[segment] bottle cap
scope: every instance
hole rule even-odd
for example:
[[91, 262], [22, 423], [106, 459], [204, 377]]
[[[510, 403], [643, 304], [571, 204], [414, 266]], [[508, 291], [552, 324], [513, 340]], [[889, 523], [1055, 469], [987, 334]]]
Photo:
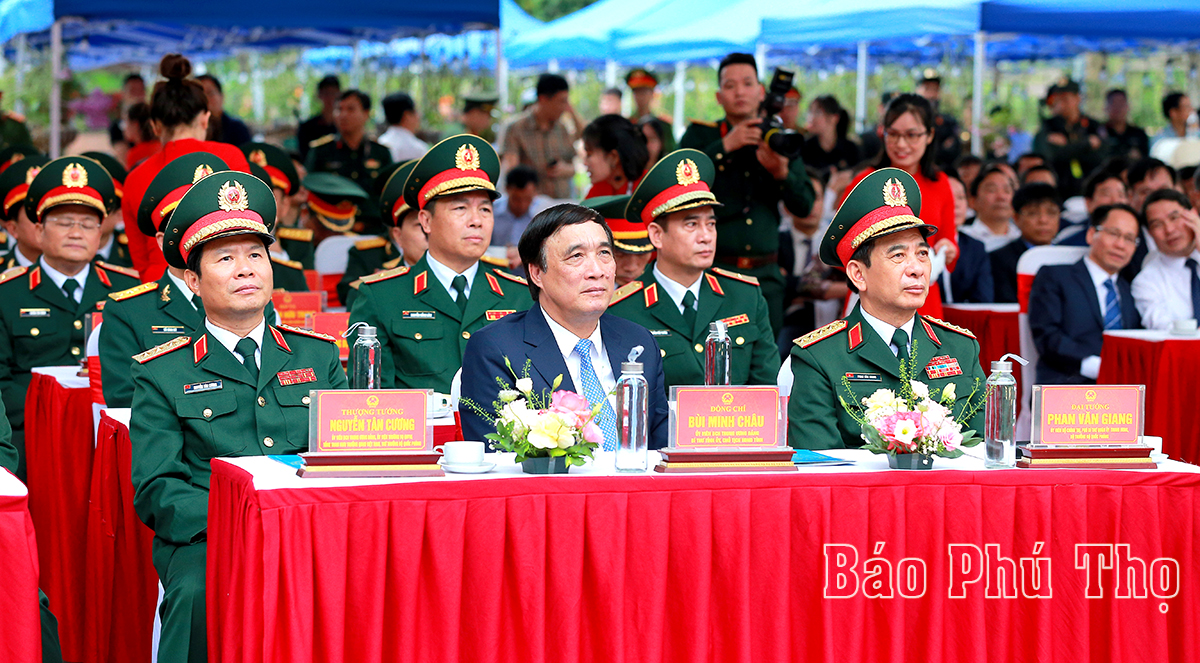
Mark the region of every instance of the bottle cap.
[[637, 374], [639, 375], [644, 373], [644, 368], [642, 362], [621, 362], [621, 374]]
[[343, 338], [349, 338], [350, 334], [354, 333], [357, 330], [358, 337], [369, 337], [373, 338], [377, 336], [376, 328], [361, 321], [349, 327], [342, 335]]
[[1011, 372], [1013, 368], [1013, 363], [1009, 361], [991, 361], [991, 370], [994, 372], [1000, 371], [1005, 372]]

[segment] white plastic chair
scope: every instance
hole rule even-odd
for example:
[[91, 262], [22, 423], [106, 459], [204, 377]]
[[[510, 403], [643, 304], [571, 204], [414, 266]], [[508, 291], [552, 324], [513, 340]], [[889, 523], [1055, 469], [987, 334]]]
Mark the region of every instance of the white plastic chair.
[[335, 235], [322, 240], [317, 246], [314, 253], [314, 267], [317, 272], [323, 274], [345, 274], [348, 258], [348, 252], [356, 242], [362, 240], [363, 236], [353, 235]]

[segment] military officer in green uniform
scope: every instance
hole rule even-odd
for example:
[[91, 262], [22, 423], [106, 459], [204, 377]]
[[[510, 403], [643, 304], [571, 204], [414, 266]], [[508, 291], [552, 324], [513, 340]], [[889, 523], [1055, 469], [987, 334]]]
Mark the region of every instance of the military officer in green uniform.
[[112, 177], [118, 201], [118, 207], [110, 212], [102, 224], [100, 248], [97, 253], [97, 258], [110, 264], [133, 269], [133, 264], [128, 246], [128, 238], [123, 229], [123, 217], [119, 206], [123, 193], [123, 185], [128, 172], [117, 159], [106, 153], [91, 151], [81, 155], [97, 161]]
[[35, 266], [10, 269], [0, 277], [0, 389], [21, 457], [17, 475], [24, 477], [24, 410], [26, 393], [34, 367], [76, 365], [83, 359], [85, 315], [100, 309], [96, 304], [106, 299], [109, 293], [126, 289], [138, 283], [136, 276], [128, 276], [123, 269], [93, 261], [100, 239], [100, 222], [117, 203], [111, 178], [96, 161], [76, 156], [57, 159], [44, 166], [30, 184], [24, 204], [28, 215], [37, 226], [43, 253]]
[[0, 147], [15, 146], [32, 146], [33, 141], [24, 116], [13, 111], [0, 111]]
[[655, 114], [652, 109], [654, 94], [659, 82], [656, 75], [643, 68], [636, 68], [628, 72], [625, 79], [626, 83], [631, 89], [635, 107], [634, 112], [629, 118], [633, 123], [650, 122], [654, 124], [662, 141], [661, 154], [664, 155], [676, 150], [675, 140], [671, 120], [664, 116]]
[[494, 92], [472, 92], [463, 96], [463, 108], [459, 122], [450, 125], [445, 135], [450, 136], [462, 134], [470, 134], [478, 136], [489, 142], [495, 142], [494, 119], [493, 114], [500, 97]]
[[814, 192], [800, 157], [790, 159], [771, 150], [764, 142], [759, 107], [765, 91], [758, 78], [754, 55], [734, 53], [722, 59], [719, 69], [717, 98], [727, 116], [717, 123], [694, 121], [680, 140], [680, 147], [702, 150], [713, 160], [717, 170], [712, 192], [723, 205], [717, 212], [718, 230], [716, 264], [757, 278], [769, 308], [772, 329], [778, 333], [782, 326], [785, 276], [778, 263], [780, 202], [796, 217], [807, 217], [814, 200]]
[[[278, 242], [274, 242], [269, 250], [269, 258], [272, 265], [275, 289], [276, 292], [307, 292], [309, 288], [302, 263], [298, 261], [289, 259], [288, 254], [278, 247]], [[249, 162], [250, 173], [272, 188], [276, 196], [277, 205], [279, 200], [278, 190], [271, 185], [271, 176], [266, 169], [254, 162]]]
[[310, 229], [284, 226], [284, 220], [294, 218], [295, 212], [292, 208], [292, 200], [300, 186], [300, 177], [290, 156], [279, 147], [265, 143], [253, 142], [240, 146], [250, 164], [256, 164], [265, 170], [276, 199], [277, 215], [275, 230], [276, 241], [271, 247], [273, 254], [300, 263], [302, 270], [314, 270], [314, 232]]
[[379, 203], [385, 224], [389, 231], [387, 236], [360, 240], [348, 252], [346, 270], [337, 287], [339, 298], [349, 310], [352, 306], [361, 279], [374, 273], [404, 265], [411, 267], [423, 256], [428, 247], [428, 240], [419, 222], [417, 210], [405, 204], [403, 193], [404, 185], [418, 160], [411, 160], [394, 169], [383, 185]]
[[[900, 361], [912, 361], [913, 378], [938, 391], [953, 383], [958, 401], [951, 410], [956, 417], [983, 397], [985, 376], [979, 362], [979, 345], [970, 331], [918, 313], [928, 294], [931, 250], [927, 239], [937, 228], [920, 220], [921, 196], [916, 180], [898, 168], [883, 168], [867, 176], [850, 192], [820, 241], [821, 261], [846, 271], [851, 289], [861, 297], [849, 316], [796, 339], [790, 355], [794, 379], [789, 405], [789, 443], [796, 448], [841, 448], [862, 446], [861, 427], [839, 402], [839, 398], [854, 406], [879, 389], [900, 390]], [[964, 430], [982, 431], [983, 415], [982, 408], [962, 424]]]
[[49, 163], [49, 158], [43, 155], [32, 155], [7, 166], [0, 174], [0, 216], [8, 233], [16, 242], [11, 250], [1, 258], [3, 262], [3, 271], [17, 267], [30, 267], [35, 265], [41, 254], [38, 226], [30, 220], [24, 204], [30, 184], [42, 167]]
[[430, 388], [448, 394], [454, 374], [460, 367], [467, 340], [480, 328], [511, 313], [527, 309], [533, 304], [525, 279], [479, 261], [490, 243], [493, 222], [491, 205], [496, 196], [495, 181], [499, 174], [499, 159], [491, 145], [477, 136], [459, 135], [440, 141], [415, 165], [404, 186], [404, 203], [418, 210], [418, 219], [430, 242], [426, 254], [411, 267], [401, 266], [363, 278], [351, 311], [350, 324], [361, 321], [377, 328], [382, 350], [384, 388]]
[[206, 303], [203, 327], [135, 356], [132, 371], [134, 391], [130, 429], [135, 512], [153, 531], [153, 560], [164, 589], [158, 659], [163, 661], [198, 663], [207, 661], [205, 594], [206, 532], [211, 458], [219, 457], [295, 453], [308, 448], [309, 389], [344, 389], [347, 383], [333, 338], [305, 330], [267, 324], [263, 311], [271, 300], [272, 280], [267, 252], [276, 211], [271, 189], [249, 174], [224, 170], [201, 179], [184, 195], [164, 226], [164, 255], [169, 265], [183, 270], [188, 287]]
[[[117, 408], [131, 407], [133, 395], [131, 368], [133, 356], [180, 336], [191, 334], [203, 323], [203, 305], [186, 284], [183, 269], [170, 265], [159, 281], [144, 283], [122, 291], [111, 293], [103, 311], [103, 321], [99, 330], [99, 352], [105, 405]], [[179, 157], [167, 164], [149, 184], [138, 211], [137, 224], [145, 234], [155, 236], [161, 245], [163, 237], [162, 226], [194, 183], [214, 172], [228, 170], [225, 162], [214, 155], [204, 152], [194, 152]]]
[[[365, 191], [376, 191], [376, 181], [381, 171], [392, 162], [391, 155], [386, 147], [366, 137], [366, 130], [371, 104], [370, 96], [357, 90], [350, 90], [341, 94], [335, 114], [335, 122], [339, 133], [324, 136], [310, 143], [305, 165], [310, 176], [316, 173], [334, 173], [350, 179]], [[378, 206], [369, 197], [364, 201], [358, 221], [361, 226], [353, 230], [377, 235], [381, 228], [381, 218]]]
[[723, 320], [732, 339], [731, 382], [737, 384], [776, 385], [780, 362], [765, 300], [755, 278], [711, 266], [718, 234], [714, 208], [719, 205], [709, 189], [714, 173], [712, 162], [701, 151], [682, 149], [667, 155], [647, 173], [631, 196], [624, 217], [646, 222], [649, 240], [658, 254], [639, 278], [615, 291], [609, 312], [647, 327], [660, 347], [666, 386], [704, 384], [704, 345], [711, 323]]

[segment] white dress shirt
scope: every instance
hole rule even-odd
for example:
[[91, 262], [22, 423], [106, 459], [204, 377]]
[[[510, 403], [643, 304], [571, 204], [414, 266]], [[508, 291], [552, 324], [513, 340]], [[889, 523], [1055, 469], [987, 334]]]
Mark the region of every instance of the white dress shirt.
[[1195, 250], [1187, 257], [1168, 257], [1159, 253], [1153, 254], [1146, 260], [1141, 271], [1132, 283], [1132, 294], [1145, 329], [1167, 330], [1175, 320], [1187, 319], [1196, 317], [1191, 298], [1191, 274], [1185, 263], [1188, 258], [1196, 259], [1200, 264], [1200, 250]]
[[[576, 392], [585, 397], [580, 375], [581, 359], [574, 347], [581, 339], [554, 320], [542, 309], [542, 314], [547, 322], [563, 357]], [[599, 323], [597, 322], [596, 328], [588, 338], [592, 341], [591, 363], [604, 393], [609, 394], [608, 399], [611, 406], [615, 409], [616, 405], [615, 398], [616, 377], [604, 347]]]
[[18, 244], [14, 244], [11, 254], [16, 260], [17, 266], [31, 267], [35, 264], [35, 260], [28, 258], [21, 250]]
[[428, 144], [418, 138], [409, 130], [397, 125], [390, 126], [376, 141], [389, 149], [394, 162], [398, 163], [422, 157], [429, 148]]
[[677, 309], [682, 315], [684, 311], [683, 299], [687, 291], [692, 292], [695, 299], [693, 306], [693, 310], [698, 310], [701, 279], [699, 276], [691, 286], [685, 286], [667, 277], [659, 270], [657, 262], [653, 268], [653, 274], [656, 280], [665, 292], [675, 304]]
[[[1102, 321], [1107, 313], [1107, 304], [1108, 290], [1104, 285], [1110, 281], [1117, 295], [1119, 308], [1121, 294], [1118, 285], [1117, 275], [1108, 273], [1091, 259], [1090, 256], [1085, 256], [1083, 260], [1094, 285], [1094, 292], [1098, 299]], [[1085, 358], [1081, 361], [1080, 374], [1090, 379], [1097, 379], [1100, 367], [1100, 356], [1093, 355]]]
[[[873, 316], [860, 306], [860, 310], [864, 319], [868, 324], [879, 336], [894, 354], [898, 357], [899, 348], [891, 342], [897, 328]], [[910, 357], [912, 354], [911, 350], [913, 337], [912, 334], [915, 324], [915, 315], [902, 325], [899, 329], [903, 329], [908, 335], [909, 341], [907, 350]]]
[[168, 269], [166, 272], [170, 280], [175, 286], [176, 292], [182, 295], [190, 303], [196, 308], [195, 295], [189, 288], [184, 280], [176, 276]]
[[[429, 251], [425, 254], [428, 264], [435, 277], [441, 283], [452, 300], [457, 301], [457, 293], [452, 286], [453, 279], [459, 275], [450, 268], [435, 259]], [[473, 281], [479, 266], [478, 261], [461, 274], [466, 277], [466, 285], [464, 294], [469, 298]]]
[[991, 252], [1004, 246], [1021, 237], [1021, 233], [1013, 221], [1009, 220], [1007, 231], [1002, 234], [995, 233], [981, 221], [977, 219], [974, 223], [962, 226], [958, 231], [984, 243], [987, 252]]
[[113, 233], [106, 244], [100, 246], [97, 252], [96, 257], [109, 262], [112, 258], [112, 251], [116, 243], [116, 233]]
[[[206, 317], [205, 326], [208, 332], [240, 362], [244, 363], [244, 357], [235, 350], [237, 343], [243, 338], [232, 332], [219, 327], [214, 324]], [[261, 355], [266, 323], [264, 318], [246, 337], [252, 338], [257, 344], [254, 360], [257, 366], [261, 367]]]
[[43, 271], [61, 291], [66, 280], [70, 278], [75, 280], [79, 285], [75, 290], [73, 294], [74, 302], [78, 304], [82, 302], [82, 295], [90, 270], [90, 264], [86, 265], [79, 273], [73, 276], [66, 275], [54, 269], [47, 264], [44, 257], [39, 259], [39, 263]]

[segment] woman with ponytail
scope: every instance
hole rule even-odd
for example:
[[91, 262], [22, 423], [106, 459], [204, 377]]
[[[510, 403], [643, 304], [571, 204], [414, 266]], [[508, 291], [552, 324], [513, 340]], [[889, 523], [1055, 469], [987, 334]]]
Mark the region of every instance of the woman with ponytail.
[[234, 170], [249, 172], [249, 165], [244, 155], [237, 147], [205, 140], [210, 117], [204, 87], [191, 77], [191, 63], [180, 54], [168, 54], [160, 62], [160, 73], [166, 80], [155, 83], [150, 102], [150, 122], [163, 148], [145, 160], [128, 175], [125, 183], [122, 210], [132, 260], [143, 282], [156, 281], [162, 277], [167, 265], [155, 237], [143, 234], [136, 223], [137, 212], [149, 184], [163, 167], [181, 155], [202, 151], [216, 155]]

